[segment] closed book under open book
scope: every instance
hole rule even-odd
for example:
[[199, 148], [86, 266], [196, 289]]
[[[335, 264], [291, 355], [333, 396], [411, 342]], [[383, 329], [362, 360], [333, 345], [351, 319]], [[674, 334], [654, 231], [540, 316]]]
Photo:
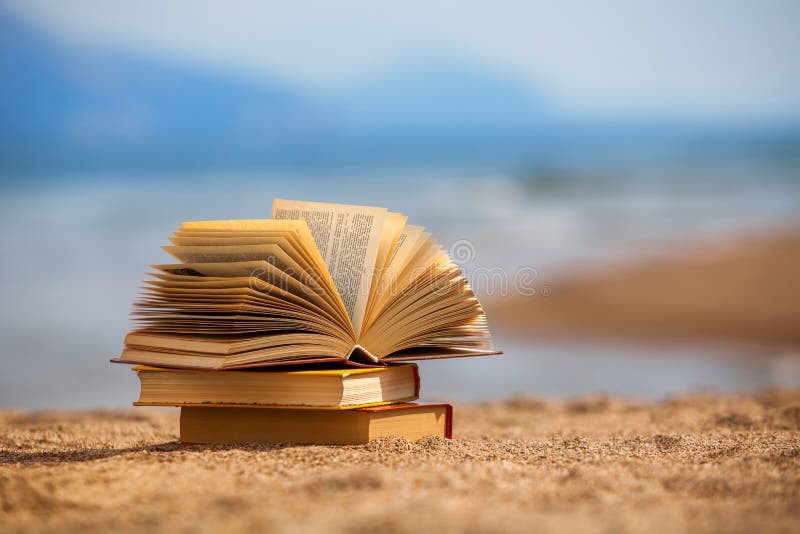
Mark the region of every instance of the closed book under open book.
[[138, 327], [127, 336], [121, 357], [113, 361], [176, 368], [205, 369], [231, 369], [286, 364], [329, 362], [373, 366], [395, 361], [494, 354], [484, 312], [462, 272], [424, 228], [407, 225], [405, 216], [379, 208], [321, 203], [275, 200], [272, 211], [273, 219], [186, 222], [169, 238], [173, 245], [162, 247], [180, 263], [155, 265], [133, 310]]
[[221, 371], [188, 370], [145, 367], [134, 367], [141, 382], [140, 400], [134, 405], [209, 406], [270, 406], [300, 408], [344, 409], [410, 401], [418, 397], [420, 384], [417, 366], [413, 364], [394, 364], [387, 367], [361, 368], [317, 369], [282, 371], [275, 370]]
[[266, 408], [181, 407], [180, 428], [181, 442], [188, 444], [227, 444], [231, 443], [349, 445], [362, 444], [377, 438], [391, 436], [414, 440], [427, 436], [452, 437], [452, 406], [445, 404], [397, 404], [351, 410], [302, 410]]

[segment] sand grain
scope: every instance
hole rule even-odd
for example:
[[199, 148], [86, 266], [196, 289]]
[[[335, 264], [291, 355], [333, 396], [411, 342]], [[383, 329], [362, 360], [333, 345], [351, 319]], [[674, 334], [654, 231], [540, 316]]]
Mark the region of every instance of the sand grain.
[[119, 412], [46, 413], [0, 412], [0, 525], [4, 531], [118, 530], [203, 531], [265, 529], [284, 533], [310, 530], [415, 532], [421, 529], [441, 531], [574, 531], [593, 532], [657, 530], [663, 532], [708, 531], [797, 531], [800, 524], [800, 391], [746, 396], [697, 395], [681, 397], [658, 404], [639, 404], [601, 396], [559, 403], [527, 398], [456, 408], [456, 441], [428, 437], [415, 443], [400, 439], [383, 439], [358, 447], [239, 446], [213, 447], [178, 445], [176, 412], [139, 410]]

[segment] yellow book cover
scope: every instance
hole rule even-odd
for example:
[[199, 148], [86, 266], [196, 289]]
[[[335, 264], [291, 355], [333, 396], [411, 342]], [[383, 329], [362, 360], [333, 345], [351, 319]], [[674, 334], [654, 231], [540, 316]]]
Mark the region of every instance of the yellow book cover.
[[172, 369], [143, 366], [134, 367], [141, 383], [140, 399], [133, 405], [140, 406], [274, 407], [308, 409], [352, 409], [410, 401], [418, 398], [420, 383], [417, 365], [411, 363], [375, 368], [324, 368], [282, 371], [268, 370], [233, 371], [216, 371]]

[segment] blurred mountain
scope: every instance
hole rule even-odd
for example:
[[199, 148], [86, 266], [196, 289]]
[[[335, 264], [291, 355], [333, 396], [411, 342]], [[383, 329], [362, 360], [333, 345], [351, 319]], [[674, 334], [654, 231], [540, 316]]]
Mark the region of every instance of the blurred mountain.
[[502, 128], [534, 124], [551, 118], [551, 112], [542, 96], [535, 94], [523, 81], [515, 79], [505, 72], [495, 72], [481, 65], [451, 57], [439, 56], [391, 65], [391, 69], [338, 92], [332, 100], [332, 107], [340, 112], [352, 127], [375, 129], [434, 128], [460, 129], [465, 127]]
[[715, 150], [723, 157], [754, 148], [797, 157], [800, 135], [795, 123], [781, 130], [772, 125], [736, 127], [663, 117], [645, 121], [615, 117], [601, 121], [564, 119], [543, 95], [511, 75], [456, 57], [428, 56], [389, 66], [381, 73], [336, 90], [298, 88], [279, 80], [257, 82], [196, 67], [112, 49], [103, 50], [64, 43], [0, 6], [0, 180], [13, 172], [34, 171], [240, 168], [272, 166], [434, 165], [526, 167], [531, 163], [556, 159], [570, 162], [634, 150], [639, 154], [660, 153], [668, 146], [687, 154], [699, 148], [705, 153]]
[[30, 169], [242, 166], [272, 164], [303, 164], [449, 158], [455, 153], [471, 152], [488, 139], [499, 140], [498, 132], [515, 131], [548, 116], [541, 99], [533, 98], [526, 86], [504, 74], [485, 70], [482, 66], [445, 57], [398, 65], [371, 79], [328, 94], [309, 94], [280, 82], [258, 83], [115, 50], [102, 51], [63, 44], [0, 6], [0, 169]]
[[250, 153], [279, 152], [304, 136], [307, 128], [317, 129], [314, 107], [295, 90], [280, 83], [256, 84], [164, 62], [112, 51], [101, 53], [58, 43], [7, 12], [0, 12], [0, 156], [3, 167], [85, 165], [96, 166], [224, 163]]

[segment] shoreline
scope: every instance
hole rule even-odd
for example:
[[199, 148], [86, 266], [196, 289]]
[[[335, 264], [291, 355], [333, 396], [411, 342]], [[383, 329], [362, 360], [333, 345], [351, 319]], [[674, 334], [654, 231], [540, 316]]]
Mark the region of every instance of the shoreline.
[[549, 296], [514, 296], [486, 301], [485, 306], [492, 328], [501, 333], [517, 337], [527, 336], [636, 339], [645, 340], [708, 340], [793, 348], [800, 348], [800, 227], [795, 225], [772, 233], [736, 235], [710, 243], [689, 243], [681, 254], [631, 261], [615, 266], [573, 274], [553, 282]]

